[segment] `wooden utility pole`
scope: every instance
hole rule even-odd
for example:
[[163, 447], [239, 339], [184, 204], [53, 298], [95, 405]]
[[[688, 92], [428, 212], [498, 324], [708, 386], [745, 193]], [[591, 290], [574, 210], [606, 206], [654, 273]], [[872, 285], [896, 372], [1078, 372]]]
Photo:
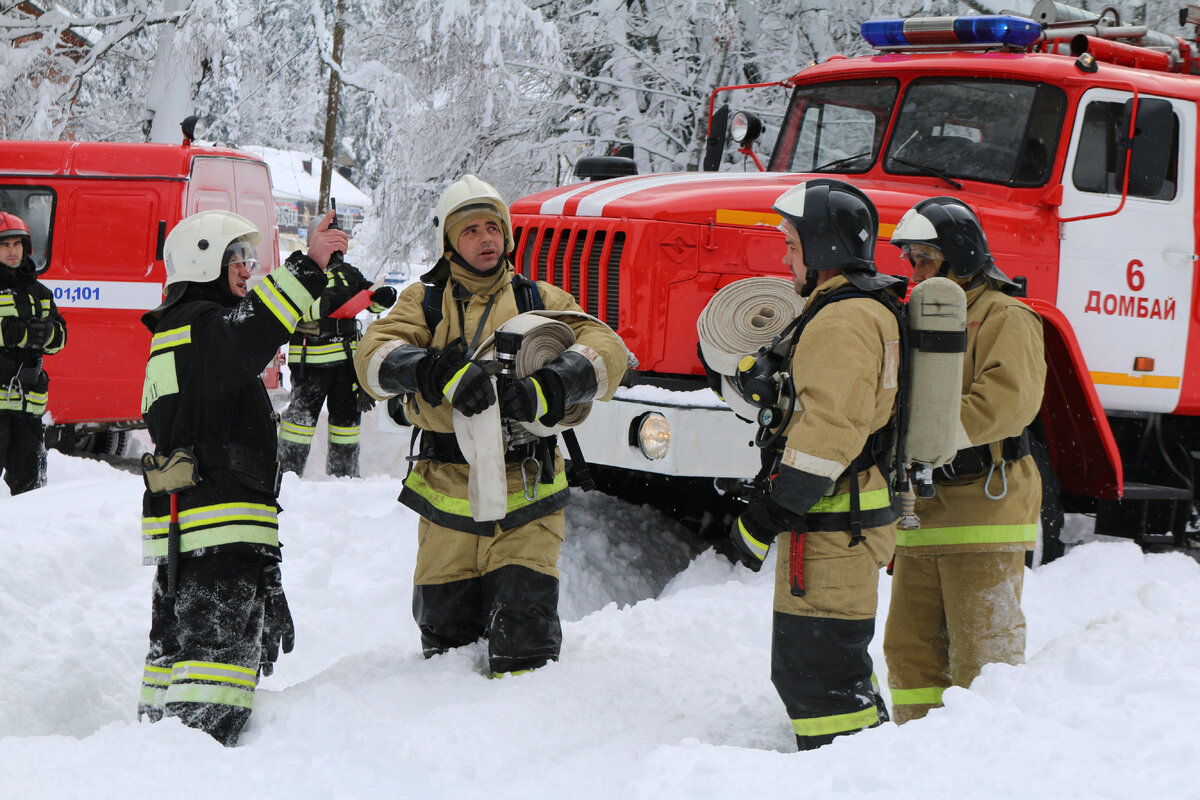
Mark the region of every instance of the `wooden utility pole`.
[[329, 207], [331, 177], [336, 153], [337, 121], [341, 85], [340, 76], [340, 68], [342, 57], [344, 30], [343, 20], [346, 12], [346, 0], [337, 0], [335, 12], [330, 72], [325, 120], [322, 160], [322, 170], [319, 187], [318, 208], [318, 215], [323, 215]]

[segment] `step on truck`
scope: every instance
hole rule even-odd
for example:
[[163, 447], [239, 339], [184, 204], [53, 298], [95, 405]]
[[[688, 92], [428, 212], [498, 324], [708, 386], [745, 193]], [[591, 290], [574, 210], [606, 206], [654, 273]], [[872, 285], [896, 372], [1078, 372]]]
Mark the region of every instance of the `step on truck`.
[[[206, 209], [230, 210], [249, 218], [263, 234], [258, 256], [269, 270], [279, 265], [277, 229], [269, 168], [259, 157], [233, 149], [197, 145], [186, 128], [182, 145], [67, 141], [0, 141], [0, 209], [18, 215], [30, 228], [38, 277], [51, 291], [68, 327], [68, 345], [45, 360], [45, 368], [51, 377], [47, 444], [63, 451], [122, 455], [132, 430], [143, 427], [140, 405], [151, 336], [139, 318], [161, 302], [165, 271], [162, 248], [167, 234], [181, 218]], [[277, 366], [263, 377], [278, 382]]]
[[[1200, 55], [1195, 39], [1200, 8], [1182, 9], [1179, 32], [1168, 34], [1124, 23], [1113, 8], [1099, 14], [1043, 0], [1029, 14], [870, 20], [860, 30], [873, 53], [852, 57], [836, 55], [777, 82], [717, 88], [710, 99], [708, 148], [698, 172], [642, 175], [628, 156], [581, 157], [575, 171], [585, 181], [537, 193], [512, 203], [519, 271], [563, 287], [620, 334], [641, 363], [634, 379], [611, 403], [597, 404], [578, 436], [604, 487], [637, 501], [655, 502], [716, 531], [726, 505], [760, 468], [750, 427], [707, 391], [696, 349], [696, 318], [717, 289], [750, 275], [788, 275], [781, 262], [785, 246], [771, 204], [786, 189], [813, 176], [838, 177], [866, 191], [880, 211], [878, 266], [883, 273], [910, 273], [888, 240], [903, 212], [927, 196], [952, 195], [977, 210], [999, 268], [1025, 285], [1025, 299], [1043, 318], [1049, 376], [1035, 434], [1046, 486], [1041, 543], [1045, 560], [1060, 554], [1063, 511], [1094, 515], [1096, 533], [1135, 537], [1142, 545], [1186, 543], [1196, 536], [1197, 471], [1200, 466], [1200, 283], [1197, 279]], [[761, 159], [753, 147], [767, 116], [731, 111], [728, 98], [752, 98], [756, 108], [766, 107], [762, 92], [775, 93], [774, 148]], [[730, 138], [743, 158], [724, 151]]]

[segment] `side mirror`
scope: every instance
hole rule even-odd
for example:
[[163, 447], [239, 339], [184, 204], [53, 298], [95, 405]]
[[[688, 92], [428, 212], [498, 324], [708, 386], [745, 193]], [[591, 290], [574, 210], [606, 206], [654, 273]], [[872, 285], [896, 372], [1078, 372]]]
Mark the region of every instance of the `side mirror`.
[[1117, 187], [1123, 183], [1125, 155], [1130, 152], [1128, 195], [1153, 198], [1159, 194], [1166, 179], [1173, 151], [1174, 125], [1174, 114], [1170, 101], [1153, 98], [1140, 98], [1133, 139], [1128, 138], [1129, 123], [1132, 112], [1133, 100], [1126, 101], [1121, 119], [1120, 138], [1117, 150]]
[[714, 112], [710, 121], [710, 131], [706, 144], [702, 167], [702, 171], [718, 171], [723, 157], [728, 133], [729, 105], [724, 104]]

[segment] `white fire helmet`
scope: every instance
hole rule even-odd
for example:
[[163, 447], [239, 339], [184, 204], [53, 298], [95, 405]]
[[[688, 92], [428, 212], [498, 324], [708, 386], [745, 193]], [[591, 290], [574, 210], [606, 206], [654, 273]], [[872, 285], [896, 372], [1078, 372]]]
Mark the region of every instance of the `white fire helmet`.
[[180, 221], [167, 236], [164, 247], [164, 259], [166, 267], [166, 287], [183, 282], [208, 283], [221, 275], [222, 260], [227, 247], [235, 242], [243, 241], [256, 246], [261, 239], [261, 234], [250, 220], [232, 212], [221, 210], [209, 210], [196, 213]]
[[494, 187], [473, 175], [467, 174], [449, 186], [440, 197], [434, 209], [434, 222], [437, 246], [443, 251], [454, 248], [455, 243], [447, 241], [448, 222], [457, 212], [468, 211], [473, 207], [479, 207], [483, 211], [499, 216], [505, 239], [505, 251], [511, 253], [515, 248], [511, 218], [508, 206]]

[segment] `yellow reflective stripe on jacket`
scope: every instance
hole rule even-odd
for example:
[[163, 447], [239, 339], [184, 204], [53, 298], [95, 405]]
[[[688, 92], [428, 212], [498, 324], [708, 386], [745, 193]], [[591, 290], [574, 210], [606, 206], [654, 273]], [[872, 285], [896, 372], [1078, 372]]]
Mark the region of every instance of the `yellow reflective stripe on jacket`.
[[315, 433], [315, 425], [311, 426], [301, 425], [297, 423], [289, 422], [285, 420], [280, 423], [278, 435], [281, 440], [306, 445], [311, 444]]
[[285, 268], [273, 271], [255, 286], [253, 292], [280, 322], [289, 333], [294, 332], [302, 317], [303, 309], [312, 302], [312, 298], [299, 279]]
[[[420, 496], [441, 512], [458, 516], [471, 517], [469, 499], [450, 496], [432, 489], [415, 470], [404, 482], [405, 486]], [[527, 499], [523, 491], [511, 492], [507, 497], [507, 514], [541, 501], [554, 494], [568, 488], [565, 472], [558, 472], [551, 484], [539, 483], [537, 497], [533, 500]]]
[[825, 736], [860, 730], [872, 726], [879, 722], [879, 715], [876, 707], [872, 705], [855, 712], [819, 717], [800, 719], [792, 719], [793, 730], [797, 736]]
[[11, 384], [7, 386], [0, 384], [0, 410], [7, 411], [15, 411], [36, 414], [40, 414], [45, 410], [48, 400], [47, 392], [23, 391], [19, 384]]
[[945, 687], [924, 687], [915, 689], [891, 689], [890, 692], [893, 705], [941, 705]]
[[187, 325], [153, 334], [150, 351], [152, 355], [167, 349], [191, 343], [191, 326]]
[[[275, 506], [251, 503], [227, 503], [200, 507], [180, 512], [180, 552], [188, 552], [200, 548], [235, 543], [260, 544], [278, 548], [278, 518]], [[167, 552], [170, 515], [159, 517], [142, 517], [143, 559], [151, 562], [165, 557]]]
[[[294, 366], [302, 362], [306, 364], [320, 364], [335, 363], [349, 359], [346, 345], [339, 341], [337, 342], [313, 345], [293, 343], [289, 345], [288, 354], [288, 362]], [[357, 348], [356, 342], [349, 342], [349, 349], [352, 354]]]
[[1028, 543], [1036, 542], [1037, 534], [1037, 523], [1026, 524], [953, 526], [947, 527], [897, 531], [897, 546], [906, 546], [910, 547], [944, 545], [975, 544]]
[[[850, 496], [848, 492], [828, 497], [822, 497], [809, 509], [809, 513], [848, 513], [850, 509]], [[891, 497], [887, 488], [878, 489], [860, 492], [860, 510], [876, 510], [890, 507]]]
[[329, 441], [336, 444], [357, 444], [360, 440], [360, 426], [337, 426], [330, 424], [328, 428], [329, 437]]

